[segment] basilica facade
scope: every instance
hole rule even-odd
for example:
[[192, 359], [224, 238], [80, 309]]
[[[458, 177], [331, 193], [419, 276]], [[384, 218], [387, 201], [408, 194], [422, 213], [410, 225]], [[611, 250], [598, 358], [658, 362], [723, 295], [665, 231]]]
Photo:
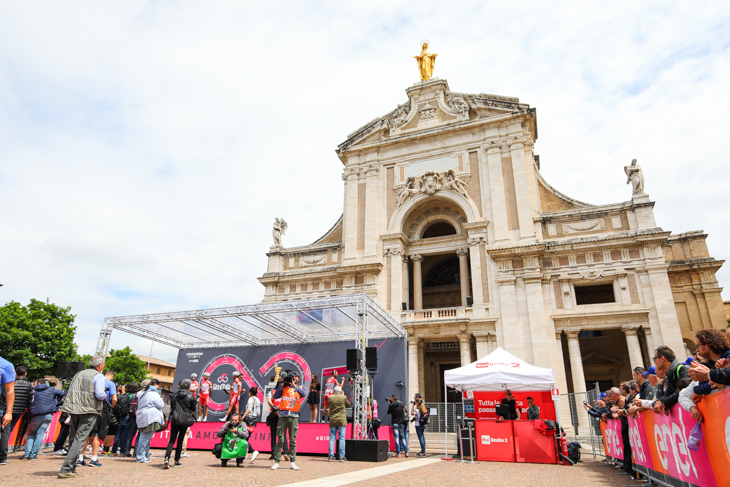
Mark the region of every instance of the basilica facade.
[[[715, 274], [723, 262], [710, 257], [702, 231], [673, 234], [656, 225], [652, 202], [644, 190], [643, 172], [636, 162], [624, 168], [630, 188], [616, 188], [632, 195], [631, 200], [603, 206], [580, 202], [557, 191], [543, 179], [534, 147], [538, 135], [535, 109], [513, 97], [451, 92], [446, 80], [428, 79], [406, 89], [408, 101], [352, 133], [336, 150], [343, 165], [344, 197], [343, 215], [320, 239], [308, 246], [284, 248], [278, 239], [269, 252], [268, 270], [259, 280], [265, 287], [265, 302], [366, 292], [408, 330], [409, 395], [421, 391], [426, 401], [443, 401], [443, 372], [487, 355], [498, 346], [537, 366], [553, 368], [560, 391], [580, 392], [599, 384], [602, 389], [630, 378], [633, 366], [650, 366], [653, 348], [665, 343], [681, 357], [694, 350], [694, 334], [698, 329], [727, 327], [719, 286]], [[567, 403], [559, 403], [561, 417], [568, 417]]]

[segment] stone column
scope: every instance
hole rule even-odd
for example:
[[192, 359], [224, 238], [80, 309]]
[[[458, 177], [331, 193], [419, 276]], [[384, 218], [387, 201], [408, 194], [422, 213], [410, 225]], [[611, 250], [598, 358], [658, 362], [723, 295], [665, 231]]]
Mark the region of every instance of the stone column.
[[[653, 354], [653, 352], [655, 349], [652, 332], [650, 328], [649, 327], [645, 327], [644, 329], [644, 333], [646, 342], [647, 350], [649, 354]], [[654, 364], [649, 364], [652, 365]]]
[[495, 335], [493, 334], [489, 334], [487, 338], [487, 350], [488, 354], [493, 352], [497, 347], [497, 339]]
[[495, 242], [504, 242], [509, 240], [503, 175], [501, 153], [501, 146], [498, 141], [494, 141], [486, 147], [487, 153], [487, 160], [489, 172], [489, 185], [490, 191], [493, 223], [495, 235]]
[[423, 309], [422, 294], [422, 286], [421, 267], [422, 255], [412, 255], [411, 259], [413, 263], [413, 270], [414, 302], [414, 309], [419, 310]]
[[476, 359], [478, 360], [488, 355], [491, 351], [489, 348], [489, 340], [491, 335], [489, 332], [485, 332], [474, 332], [474, 336], [476, 341], [476, 352], [477, 356]]
[[456, 252], [459, 258], [460, 276], [461, 298], [461, 305], [465, 307], [467, 306], [467, 297], [469, 294], [469, 286], [468, 265], [467, 261], [468, 249], [458, 249]]
[[364, 224], [365, 238], [364, 257], [370, 260], [374, 260], [376, 256], [377, 238], [375, 237], [377, 233], [378, 211], [377, 196], [378, 198], [378, 182], [377, 178], [378, 172], [378, 164], [369, 164], [366, 168], [366, 187], [365, 226]]
[[425, 371], [424, 364], [425, 356], [424, 351], [425, 345], [423, 341], [419, 340], [417, 347], [418, 361], [418, 390], [422, 395], [424, 402], [428, 400], [425, 395]]
[[531, 200], [527, 169], [524, 146], [526, 139], [525, 137], [518, 137], [510, 143], [511, 158], [515, 187], [515, 192], [519, 225], [520, 240], [531, 239], [535, 239], [535, 227], [533, 219]]
[[398, 314], [402, 311], [401, 302], [408, 302], [408, 296], [407, 291], [404, 295], [404, 279], [407, 279], [403, 272], [404, 262], [403, 264], [404, 250], [397, 248], [391, 248], [386, 251], [389, 259], [389, 264], [391, 276], [390, 288], [391, 296], [391, 310]]
[[460, 343], [461, 367], [469, 364], [472, 362], [471, 357], [471, 353], [470, 342], [471, 334], [459, 334], [458, 336]]
[[537, 257], [527, 257], [523, 259], [525, 266], [523, 278], [525, 283], [530, 332], [529, 340], [532, 351], [534, 365], [545, 368], [552, 368], [551, 357], [549, 340], [552, 341], [551, 337], [546, 333], [548, 327], [545, 310], [542, 288], [542, 278]]
[[569, 356], [572, 373], [573, 392], [577, 393], [586, 391], [585, 382], [585, 377], [582, 362], [582, 357], [579, 342], [579, 332], [577, 331], [566, 332], [568, 343]]
[[[568, 346], [570, 362], [572, 373], [573, 393], [586, 393], [585, 378], [582, 362], [582, 356], [579, 343], [579, 332], [576, 331], [566, 332], [568, 340]], [[585, 400], [585, 395], [581, 396], [576, 397], [575, 402], [578, 419], [579, 435], [588, 435], [590, 425], [588, 416], [585, 410], [582, 406], [582, 401]]]
[[343, 178], [346, 181], [345, 186], [345, 208], [343, 230], [343, 239], [345, 246], [343, 260], [355, 259], [357, 257], [358, 209], [358, 169], [346, 169]]
[[[554, 368], [556, 376], [556, 384], [562, 394], [568, 393], [565, 365], [561, 339], [562, 331], [555, 331], [557, 353], [556, 357], [558, 362]], [[570, 407], [566, 396], [565, 396], [558, 400], [558, 409], [559, 421], [562, 427], [568, 432], [568, 426], [572, 427], [573, 422], [570, 413]]]
[[408, 388], [407, 390], [408, 398], [401, 398], [406, 405], [410, 399], [418, 392], [419, 381], [419, 373], [418, 344], [419, 340], [418, 337], [408, 337]]
[[643, 362], [640, 343], [638, 336], [638, 328], [625, 326], [621, 328], [625, 334], [631, 367], [632, 370], [637, 367], [643, 367]]
[[[659, 324], [661, 331], [663, 343], [674, 351], [677, 356], [683, 355], [684, 345], [682, 338], [675, 305], [669, 282], [667, 273], [668, 265], [664, 264], [654, 264], [651, 269], [647, 264], [648, 275], [651, 285], [651, 291], [653, 295]], [[658, 248], [653, 252], [658, 255], [661, 255], [662, 249]]]

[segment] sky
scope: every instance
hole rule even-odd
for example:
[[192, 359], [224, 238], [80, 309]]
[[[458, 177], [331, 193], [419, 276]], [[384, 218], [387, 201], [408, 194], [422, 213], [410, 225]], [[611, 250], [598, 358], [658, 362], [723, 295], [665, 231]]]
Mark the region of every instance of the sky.
[[[451, 91], [513, 96], [537, 109], [538, 137], [535, 147], [544, 177], [555, 188], [573, 198], [595, 204], [618, 203], [632, 197], [622, 168], [636, 158], [642, 167], [658, 225], [674, 233], [704, 229], [712, 257], [727, 259], [730, 233], [724, 192], [730, 185], [725, 131], [730, 127], [730, 4], [683, 2], [458, 2], [304, 2], [181, 1], [77, 2], [0, 2], [0, 284], [0, 303], [38, 299], [69, 307], [76, 316], [78, 353], [93, 353], [104, 317], [251, 304], [262, 301], [264, 289], [256, 279], [264, 273], [274, 217], [284, 217], [290, 226], [283, 240], [285, 246], [307, 245], [323, 235], [343, 212], [342, 165], [334, 150], [353, 131], [408, 100], [405, 89], [420, 81], [415, 59], [425, 38], [438, 56], [433, 76], [448, 80]], [[150, 341], [119, 332], [112, 335], [111, 348], [128, 346], [144, 356], [150, 353]], [[155, 344], [152, 355], [174, 363], [176, 350]], [[721, 285], [730, 286], [730, 263], [717, 273]]]

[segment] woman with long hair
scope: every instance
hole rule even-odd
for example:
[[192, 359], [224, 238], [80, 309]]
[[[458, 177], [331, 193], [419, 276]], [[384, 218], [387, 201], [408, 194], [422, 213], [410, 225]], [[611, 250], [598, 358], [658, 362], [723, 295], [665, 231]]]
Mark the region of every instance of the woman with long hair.
[[310, 423], [317, 422], [318, 416], [318, 409], [320, 398], [320, 394], [321, 388], [317, 374], [313, 374], [312, 379], [310, 385], [310, 391], [307, 399], [310, 409]]
[[163, 468], [168, 470], [170, 462], [170, 456], [177, 440], [173, 467], [177, 467], [181, 466], [180, 461], [184, 437], [187, 433], [188, 428], [195, 422], [196, 399], [189, 390], [192, 382], [188, 379], [184, 379], [179, 384], [179, 391], [172, 396], [171, 405], [171, 430], [169, 440], [166, 451]]

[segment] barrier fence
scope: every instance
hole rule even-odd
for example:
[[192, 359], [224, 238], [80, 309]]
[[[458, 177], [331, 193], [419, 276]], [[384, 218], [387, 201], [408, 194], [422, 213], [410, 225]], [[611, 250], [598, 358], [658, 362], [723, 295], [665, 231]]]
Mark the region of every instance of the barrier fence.
[[[628, 418], [629, 436], [633, 462], [638, 470], [653, 481], [662, 485], [678, 486], [693, 485], [701, 487], [721, 487], [730, 485], [730, 388], [704, 397], [698, 406], [704, 417], [702, 428], [703, 435], [697, 452], [689, 449], [689, 435], [696, 422], [691, 416], [678, 405], [673, 406], [669, 414], [657, 414], [651, 411], [642, 412], [637, 419]], [[610, 420], [600, 424], [603, 434], [605, 456], [617, 459], [624, 459], [624, 446], [622, 440], [620, 420]]]

